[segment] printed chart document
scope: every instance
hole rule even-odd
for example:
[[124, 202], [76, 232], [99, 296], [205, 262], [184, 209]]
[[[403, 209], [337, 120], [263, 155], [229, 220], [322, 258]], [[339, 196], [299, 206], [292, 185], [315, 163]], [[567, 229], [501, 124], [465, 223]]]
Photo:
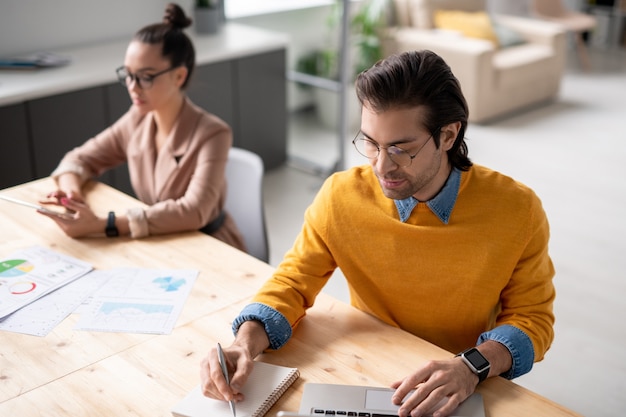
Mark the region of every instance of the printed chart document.
[[0, 318], [3, 318], [49, 293], [81, 277], [93, 269], [90, 264], [43, 247], [35, 246], [21, 250], [0, 261]]
[[164, 334], [171, 333], [198, 274], [197, 270], [175, 270], [132, 268], [118, 268], [107, 271], [111, 274], [111, 278], [94, 293], [91, 300], [86, 308], [81, 308], [81, 316], [74, 329], [95, 331]]
[[0, 319], [0, 330], [32, 335], [37, 336], [45, 336], [51, 331], [69, 315], [75, 311], [94, 292], [110, 278], [107, 272], [95, 270], [38, 299], [6, 317]]
[[[299, 376], [299, 369], [270, 364], [262, 362], [255, 362], [253, 370], [242, 390], [245, 397], [244, 401], [236, 403], [236, 417], [263, 417], [289, 387]], [[176, 417], [233, 417], [228, 402], [211, 399], [203, 395], [198, 385], [180, 402], [172, 408], [172, 414]]]

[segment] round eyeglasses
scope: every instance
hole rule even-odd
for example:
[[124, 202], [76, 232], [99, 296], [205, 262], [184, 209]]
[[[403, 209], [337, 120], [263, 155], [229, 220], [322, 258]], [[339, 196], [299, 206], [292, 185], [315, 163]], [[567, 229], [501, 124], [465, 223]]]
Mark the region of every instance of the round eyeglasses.
[[166, 73], [175, 69], [177, 67], [171, 67], [162, 71], [158, 72], [154, 74], [134, 74], [127, 70], [126, 67], [123, 66], [116, 69], [116, 74], [119, 82], [126, 87], [129, 87], [133, 81], [142, 89], [148, 89], [153, 86], [154, 79], [161, 75]]
[[379, 157], [381, 148], [382, 149], [386, 150], [388, 156], [395, 164], [401, 167], [407, 167], [411, 165], [413, 160], [430, 140], [433, 136], [432, 133], [429, 137], [416, 152], [412, 155], [407, 151], [395, 145], [383, 147], [374, 141], [368, 138], [361, 132], [359, 132], [352, 142], [359, 154], [369, 159], [375, 159]]

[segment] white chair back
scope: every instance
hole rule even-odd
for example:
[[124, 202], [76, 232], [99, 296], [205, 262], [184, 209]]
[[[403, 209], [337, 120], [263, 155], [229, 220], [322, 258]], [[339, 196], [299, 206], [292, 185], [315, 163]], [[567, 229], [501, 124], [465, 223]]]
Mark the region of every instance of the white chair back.
[[226, 168], [227, 192], [225, 204], [225, 210], [231, 215], [243, 237], [249, 254], [265, 262], [269, 262], [269, 252], [265, 218], [263, 204], [263, 181], [264, 167], [262, 159], [256, 154], [250, 151], [239, 148], [231, 148]]

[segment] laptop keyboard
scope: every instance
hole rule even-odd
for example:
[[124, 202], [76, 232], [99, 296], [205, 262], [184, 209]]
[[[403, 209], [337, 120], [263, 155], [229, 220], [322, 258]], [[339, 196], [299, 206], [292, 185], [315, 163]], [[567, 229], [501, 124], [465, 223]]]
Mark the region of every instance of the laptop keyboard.
[[312, 410], [312, 416], [335, 416], [358, 417], [398, 417], [397, 414], [385, 414], [366, 412], [349, 411], [339, 410], [334, 410], [320, 409], [316, 408]]

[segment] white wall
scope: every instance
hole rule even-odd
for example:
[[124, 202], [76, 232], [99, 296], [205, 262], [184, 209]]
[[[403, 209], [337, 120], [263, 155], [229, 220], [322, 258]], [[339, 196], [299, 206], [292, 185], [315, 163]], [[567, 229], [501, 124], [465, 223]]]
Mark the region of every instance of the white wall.
[[[104, 1], [88, 0], [1, 0], [0, 5], [0, 57], [65, 47], [89, 44], [114, 39], [128, 38], [142, 26], [159, 21], [162, 17], [168, 0], [108, 0]], [[191, 4], [191, 0], [180, 1], [180, 5]]]

